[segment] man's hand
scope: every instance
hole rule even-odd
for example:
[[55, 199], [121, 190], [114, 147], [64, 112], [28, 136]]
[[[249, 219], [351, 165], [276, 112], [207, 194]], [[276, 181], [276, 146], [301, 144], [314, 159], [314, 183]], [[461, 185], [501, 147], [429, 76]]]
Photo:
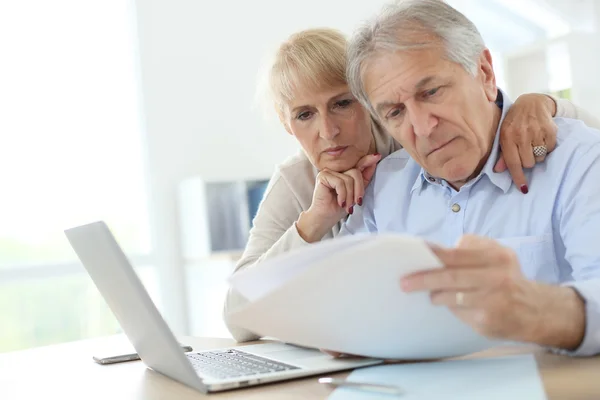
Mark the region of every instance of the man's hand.
[[546, 285], [527, 280], [523, 275], [517, 256], [513, 250], [502, 246], [492, 239], [473, 236], [464, 236], [455, 249], [432, 248], [446, 268], [417, 272], [401, 279], [401, 288], [407, 292], [420, 291], [430, 291], [432, 303], [437, 305], [446, 306], [459, 318], [485, 336], [501, 339], [536, 343], [541, 345], [558, 347], [572, 350], [578, 347], [583, 339], [585, 328], [585, 315], [583, 301], [572, 288]]

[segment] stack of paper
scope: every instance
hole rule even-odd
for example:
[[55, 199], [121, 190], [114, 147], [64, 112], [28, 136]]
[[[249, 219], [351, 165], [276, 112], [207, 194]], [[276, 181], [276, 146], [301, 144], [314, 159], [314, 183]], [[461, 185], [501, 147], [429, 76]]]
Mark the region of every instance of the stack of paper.
[[[494, 358], [421, 363], [396, 364], [357, 369], [348, 377], [348, 381], [398, 386], [403, 392], [401, 400], [499, 400], [514, 399], [543, 400], [547, 399], [538, 371], [536, 362], [533, 355], [519, 355]], [[328, 400], [366, 400], [391, 399], [391, 396], [349, 388], [341, 388], [334, 391]]]
[[432, 306], [428, 293], [403, 293], [398, 282], [405, 274], [423, 269], [442, 268], [441, 263], [422, 239], [401, 235], [360, 235], [325, 241], [284, 255], [234, 275], [230, 281], [233, 288], [249, 300], [249, 304], [232, 313], [230, 321], [260, 335], [274, 337], [289, 343], [371, 357], [401, 359], [429, 359], [462, 355], [488, 348], [496, 343], [478, 334], [452, 314], [446, 307]]

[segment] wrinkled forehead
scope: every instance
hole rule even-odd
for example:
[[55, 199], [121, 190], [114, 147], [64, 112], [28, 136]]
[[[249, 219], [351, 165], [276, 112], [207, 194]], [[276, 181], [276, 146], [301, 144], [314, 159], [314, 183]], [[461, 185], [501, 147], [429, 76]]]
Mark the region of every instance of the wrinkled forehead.
[[396, 96], [408, 96], [432, 81], [447, 75], [453, 73], [452, 63], [445, 58], [442, 50], [434, 48], [397, 52], [383, 52], [375, 56], [365, 63], [362, 73], [362, 79], [366, 95], [372, 103], [375, 98], [392, 94]]

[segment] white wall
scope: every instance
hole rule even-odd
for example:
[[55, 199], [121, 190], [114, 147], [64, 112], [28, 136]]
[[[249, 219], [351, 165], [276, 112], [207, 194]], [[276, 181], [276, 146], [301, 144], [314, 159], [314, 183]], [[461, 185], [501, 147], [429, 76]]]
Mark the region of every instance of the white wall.
[[540, 40], [525, 47], [513, 49], [505, 54], [505, 68], [507, 84], [510, 94], [514, 99], [517, 95], [525, 92], [538, 91], [546, 92], [567, 87], [555, 87], [570, 82], [572, 101], [594, 115], [600, 115], [600, 58], [600, 2], [580, 0], [576, 2], [584, 8], [574, 7], [574, 4], [552, 0], [549, 2], [562, 9], [569, 8], [573, 12], [568, 12], [561, 15], [573, 23], [572, 30], [568, 34], [558, 37]]
[[546, 66], [546, 52], [542, 49], [538, 49], [527, 53], [511, 57], [504, 63], [504, 69], [505, 79], [507, 86], [506, 90], [513, 101], [521, 94], [535, 92], [548, 92], [549, 76]]
[[182, 0], [137, 0], [136, 4], [143, 94], [146, 119], [147, 149], [151, 202], [150, 207], [154, 249], [159, 268], [165, 316], [178, 333], [186, 333], [188, 327], [184, 279], [185, 275], [180, 258], [176, 204], [176, 187], [183, 178], [198, 175], [210, 180], [269, 177], [274, 166], [296, 150], [296, 144], [276, 123], [266, 124], [260, 111], [253, 108], [257, 72], [266, 54], [290, 34], [298, 30], [318, 26], [332, 26], [349, 33], [364, 18], [373, 14], [385, 1], [343, 0], [306, 0], [301, 2], [281, 0], [230, 1]]
[[581, 106], [596, 116], [600, 116], [600, 33], [574, 33], [568, 37], [567, 42], [568, 43], [571, 62], [572, 80], [572, 99], [576, 104]]
[[[524, 49], [505, 55], [504, 64], [508, 92], [514, 101], [519, 94], [531, 92], [541, 92], [545, 93], [560, 89], [571, 87], [572, 101], [578, 106], [595, 115], [600, 115], [600, 74], [600, 33], [572, 32], [562, 37], [546, 41], [541, 41]], [[549, 57], [549, 49], [554, 46], [561, 46], [566, 59], [560, 59]], [[552, 76], [552, 72], [562, 74], [558, 76]], [[562, 88], [558, 83], [562, 81]]]

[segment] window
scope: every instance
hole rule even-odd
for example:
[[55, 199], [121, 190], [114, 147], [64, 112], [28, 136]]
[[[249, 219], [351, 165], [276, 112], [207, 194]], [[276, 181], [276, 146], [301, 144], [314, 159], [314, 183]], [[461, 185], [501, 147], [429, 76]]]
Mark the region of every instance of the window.
[[118, 325], [71, 249], [63, 233], [66, 228], [101, 219], [105, 220], [138, 269], [151, 294], [156, 293], [154, 272], [150, 259], [150, 244], [145, 189], [140, 104], [136, 63], [135, 25], [132, 3], [121, 0], [86, 1], [70, 0], [21, 0], [0, 3], [0, 109], [0, 274], [0, 312], [2, 320], [0, 332], [0, 351], [4, 351], [118, 332]]

